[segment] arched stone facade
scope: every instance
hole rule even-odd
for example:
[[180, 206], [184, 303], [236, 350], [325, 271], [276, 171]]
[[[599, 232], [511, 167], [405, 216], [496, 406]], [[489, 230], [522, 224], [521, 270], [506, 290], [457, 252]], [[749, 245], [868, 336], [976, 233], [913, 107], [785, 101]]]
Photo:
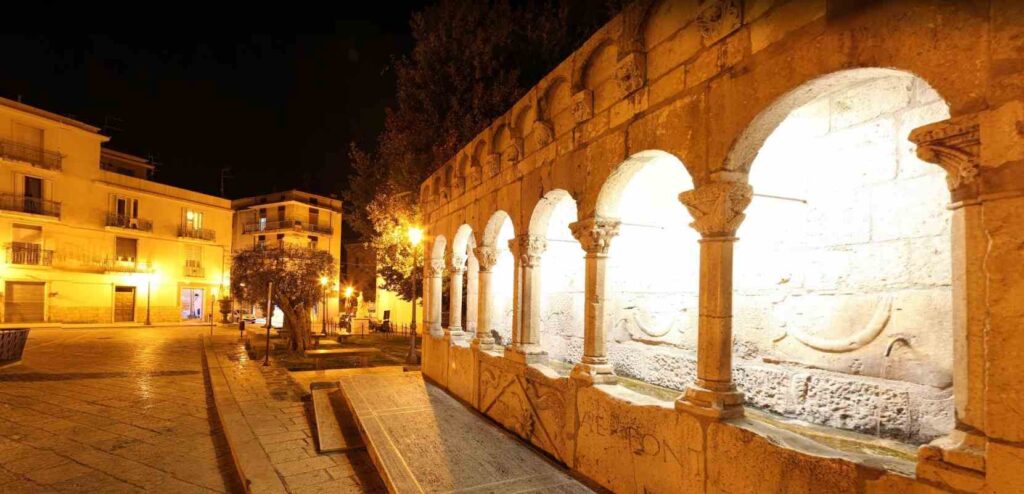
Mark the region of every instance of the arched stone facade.
[[[1024, 9], [1015, 2], [890, 1], [880, 2], [665, 0], [632, 3], [422, 185], [421, 199], [429, 234], [424, 283], [429, 333], [424, 340], [424, 374], [575, 471], [616, 492], [925, 492], [932, 488], [1010, 493], [1024, 484], [1024, 335], [1024, 248], [1024, 84]], [[616, 257], [616, 242], [646, 223], [620, 218], [617, 206], [635, 172], [651, 160], [667, 160], [688, 185], [677, 191], [679, 206], [652, 200], [647, 211], [666, 211], [691, 229], [670, 241], [679, 243], [677, 257], [652, 248], [651, 259], [678, 268], [679, 285], [650, 283], [655, 296], [624, 295], [642, 291], [614, 281], [620, 261], [643, 257], [642, 244]], [[775, 287], [746, 288], [751, 255], [743, 246], [743, 232], [762, 209], [758, 201], [803, 201], [800, 226], [813, 231], [798, 261], [841, 257], [857, 279], [775, 275]], [[584, 256], [582, 321], [582, 342], [564, 330], [568, 348], [545, 349], [545, 251], [551, 240], [576, 241]], [[805, 142], [825, 143], [820, 154], [792, 151], [792, 160], [821, 160], [838, 174], [822, 200], [771, 194], [758, 174], [784, 176], [784, 166], [762, 172], [762, 160], [785, 162], [800, 136], [768, 152], [795, 114], [828, 123]], [[745, 403], [787, 417], [918, 443], [940, 437], [920, 448], [913, 464], [813, 441], [744, 407]], [[463, 334], [461, 288], [448, 299], [460, 325], [441, 328], [441, 276], [460, 271], [470, 255], [477, 265], [476, 332]], [[494, 269], [503, 252], [512, 269], [503, 286], [511, 300], [508, 340], [494, 346], [491, 330], [497, 327]], [[575, 219], [552, 233], [547, 229], [555, 198], [575, 202]], [[881, 137], [887, 154], [862, 167], [847, 156]], [[632, 385], [636, 379], [678, 390], [675, 401]], [[781, 246], [762, 263], [779, 263], [795, 249]], [[656, 299], [671, 300], [661, 312], [636, 310]], [[941, 168], [948, 186], [934, 195], [933, 179]], [[821, 229], [826, 216], [844, 228], [834, 235]], [[810, 182], [818, 169], [795, 167]], [[822, 319], [835, 326], [819, 331], [811, 326]], [[636, 330], [621, 326], [625, 318], [635, 318]]]

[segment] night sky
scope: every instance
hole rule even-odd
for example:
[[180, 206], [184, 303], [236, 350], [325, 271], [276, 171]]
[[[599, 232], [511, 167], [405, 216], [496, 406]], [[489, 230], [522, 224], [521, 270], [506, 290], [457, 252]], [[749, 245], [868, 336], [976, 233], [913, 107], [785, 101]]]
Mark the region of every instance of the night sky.
[[408, 16], [427, 2], [366, 2], [359, 8], [337, 1], [328, 7], [309, 2], [281, 3], [266, 11], [256, 3], [248, 3], [243, 11], [215, 13], [217, 3], [189, 5], [174, 3], [174, 12], [158, 12], [161, 3], [144, 3], [146, 10], [106, 15], [92, 10], [51, 15], [45, 12], [23, 13], [17, 22], [7, 22], [0, 40], [0, 95], [102, 127], [110, 148], [152, 158], [158, 163], [156, 181], [219, 195], [221, 168], [230, 167], [233, 177], [226, 180], [225, 196], [232, 198], [293, 188], [324, 194], [337, 194], [345, 187], [350, 142], [369, 148], [383, 124], [384, 108], [393, 100], [394, 82], [389, 62], [412, 48]]

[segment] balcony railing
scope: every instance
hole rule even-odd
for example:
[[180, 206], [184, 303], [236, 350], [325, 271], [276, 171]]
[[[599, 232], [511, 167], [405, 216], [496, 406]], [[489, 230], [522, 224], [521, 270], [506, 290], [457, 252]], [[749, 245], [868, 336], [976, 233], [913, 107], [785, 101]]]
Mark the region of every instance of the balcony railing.
[[205, 277], [205, 271], [202, 265], [198, 261], [186, 260], [184, 268], [184, 276], [189, 277], [195, 277], [200, 278]]
[[286, 229], [293, 229], [296, 223], [294, 220], [286, 219], [287, 220], [271, 221], [248, 223], [243, 226], [243, 233], [258, 233]]
[[332, 227], [323, 225], [313, 224], [309, 224], [304, 226], [308, 232], [313, 232], [328, 235], [332, 235], [333, 231]]
[[4, 139], [0, 139], [0, 157], [12, 160], [26, 162], [38, 167], [51, 170], [61, 170], [63, 154], [53, 151], [49, 151], [38, 147], [20, 143], [10, 140]]
[[108, 213], [106, 220], [106, 226], [113, 227], [151, 232], [153, 228], [152, 221], [145, 219], [137, 218], [133, 218], [129, 216], [115, 213]]
[[6, 259], [8, 264], [24, 265], [47, 266], [52, 266], [53, 256], [54, 250], [44, 250], [40, 244], [21, 242], [11, 242], [6, 245]]
[[10, 194], [0, 194], [0, 209], [4, 210], [43, 215], [59, 218], [61, 213], [61, 204], [62, 203], [29, 196]]
[[150, 263], [129, 258], [108, 258], [103, 261], [103, 266], [106, 271], [110, 272], [133, 273], [149, 273], [154, 272]]
[[185, 225], [180, 225], [178, 229], [178, 237], [183, 238], [196, 239], [200, 240], [213, 241], [215, 240], [215, 231], [210, 229], [200, 228], [196, 228]]

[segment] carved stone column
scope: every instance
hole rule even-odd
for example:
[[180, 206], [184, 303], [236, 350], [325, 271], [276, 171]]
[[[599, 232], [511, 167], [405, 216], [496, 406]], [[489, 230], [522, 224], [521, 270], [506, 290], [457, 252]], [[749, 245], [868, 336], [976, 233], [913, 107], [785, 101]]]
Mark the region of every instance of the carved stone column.
[[428, 276], [430, 292], [430, 306], [429, 310], [430, 314], [430, 330], [433, 335], [438, 336], [442, 335], [441, 321], [442, 283], [442, 279], [445, 269], [445, 261], [442, 259], [431, 259], [428, 264]]
[[[985, 328], [987, 313], [985, 294], [986, 278], [984, 262], [988, 245], [985, 231], [982, 202], [977, 200], [978, 190], [980, 135], [977, 115], [968, 115], [920, 127], [912, 131], [908, 139], [916, 144], [919, 159], [939, 165], [947, 172], [947, 183], [953, 200], [951, 229], [952, 245], [952, 281], [954, 366], [953, 373], [956, 428], [949, 435], [919, 448], [918, 476], [943, 482], [962, 490], [972, 489], [983, 481], [987, 438], [985, 430]], [[965, 475], [950, 476], [949, 468]]]
[[466, 272], [466, 298], [465, 302], [466, 310], [466, 314], [464, 324], [464, 330], [468, 336], [475, 334], [478, 324], [478, 303], [479, 291], [478, 287], [479, 271], [479, 264], [474, 254], [467, 259]]
[[450, 258], [450, 297], [449, 326], [446, 331], [446, 335], [456, 338], [462, 336], [463, 332], [462, 327], [462, 313], [463, 283], [467, 259], [465, 255], [452, 254]]
[[[522, 267], [520, 261], [518, 240], [514, 238], [508, 241], [509, 249], [513, 257], [514, 266], [513, 271], [512, 312], [512, 317], [511, 340], [505, 348], [515, 348], [519, 346], [521, 334], [520, 329], [522, 322], [522, 277], [521, 273]], [[506, 355], [511, 352], [506, 352]]]
[[606, 273], [607, 256], [611, 241], [618, 233], [620, 221], [616, 219], [594, 217], [570, 224], [570, 229], [586, 253], [585, 262], [584, 347], [582, 359], [572, 370], [571, 378], [587, 383], [614, 383], [616, 379], [613, 369], [608, 360], [606, 347], [607, 319], [605, 302], [607, 298]]
[[539, 338], [540, 326], [540, 265], [541, 257], [546, 247], [546, 239], [540, 235], [519, 235], [515, 240], [518, 242], [517, 253], [520, 276], [520, 336], [517, 344], [510, 351], [507, 357], [520, 362], [531, 363], [543, 360], [545, 353], [540, 346]]
[[477, 313], [478, 317], [476, 333], [472, 343], [473, 347], [484, 349], [490, 348], [494, 342], [490, 332], [492, 330], [491, 311], [493, 300], [491, 280], [492, 270], [498, 259], [498, 250], [494, 247], [478, 247], [473, 251], [479, 264], [478, 279], [478, 308]]
[[719, 419], [743, 416], [743, 394], [736, 391], [732, 378], [732, 304], [733, 248], [736, 240], [735, 233], [744, 218], [743, 210], [750, 204], [753, 189], [747, 184], [734, 182], [720, 182], [706, 185], [680, 194], [679, 198], [695, 219], [690, 225], [702, 235], [700, 243], [699, 308], [697, 366], [697, 381], [688, 386], [682, 398], [676, 402], [676, 409]]

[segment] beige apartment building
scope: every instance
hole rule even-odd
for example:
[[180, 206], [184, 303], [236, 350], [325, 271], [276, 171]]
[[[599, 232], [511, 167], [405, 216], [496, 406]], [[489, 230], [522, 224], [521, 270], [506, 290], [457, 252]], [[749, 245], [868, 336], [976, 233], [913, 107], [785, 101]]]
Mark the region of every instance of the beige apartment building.
[[[255, 247], [275, 248], [285, 246], [306, 247], [328, 251], [338, 263], [341, 258], [341, 241], [342, 203], [339, 199], [294, 190], [241, 198], [231, 201], [231, 206], [234, 211], [233, 230], [233, 249], [238, 250]], [[344, 295], [337, 272], [327, 287], [327, 310], [328, 320], [335, 321], [339, 314], [339, 301]], [[314, 325], [320, 321], [321, 306], [313, 309]]]
[[144, 159], [103, 148], [108, 139], [96, 127], [0, 97], [0, 240], [7, 254], [0, 268], [0, 287], [3, 291], [0, 318], [6, 324], [47, 323], [162, 323], [203, 320], [216, 311], [216, 299], [227, 292], [231, 235], [231, 204], [229, 200], [152, 182], [153, 165]]

